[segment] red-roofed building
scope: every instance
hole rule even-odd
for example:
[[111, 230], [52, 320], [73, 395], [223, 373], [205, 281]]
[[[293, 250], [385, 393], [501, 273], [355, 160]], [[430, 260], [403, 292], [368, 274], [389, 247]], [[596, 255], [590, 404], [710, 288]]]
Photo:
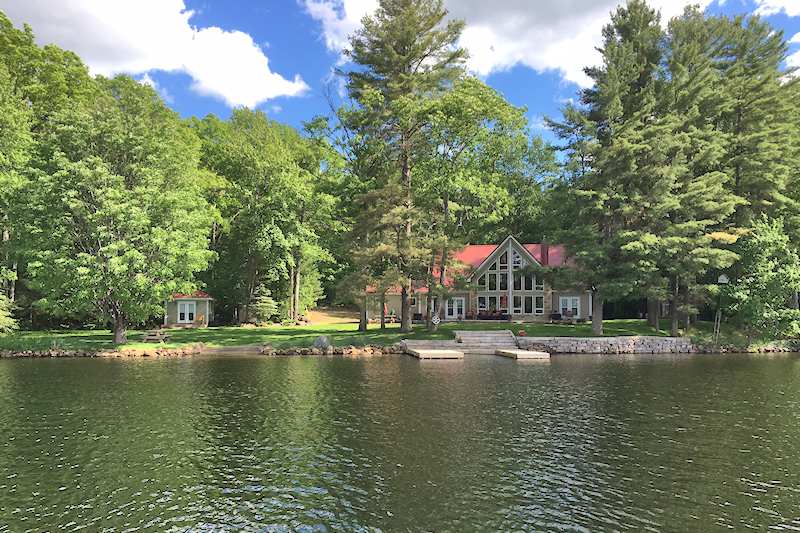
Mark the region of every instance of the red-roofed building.
[[[591, 292], [582, 289], [554, 291], [543, 279], [539, 279], [528, 267], [569, 267], [565, 249], [562, 245], [534, 244], [523, 244], [510, 235], [501, 244], [483, 244], [469, 245], [453, 254], [453, 264], [448, 268], [446, 284], [454, 288], [446, 305], [443, 320], [447, 321], [469, 319], [495, 319], [502, 318], [514, 320], [545, 321], [558, 314], [562, 318], [585, 319], [591, 315]], [[418, 320], [425, 316], [427, 287], [415, 281], [411, 304], [413, 313]], [[399, 288], [389, 291], [386, 297], [386, 314], [399, 317], [401, 306]], [[380, 304], [375, 297], [368, 308], [369, 319], [380, 317]]]
[[165, 303], [165, 307], [164, 326], [171, 327], [206, 327], [213, 319], [213, 298], [207, 293], [201, 290], [197, 290], [189, 294], [176, 293], [172, 295], [171, 299]]

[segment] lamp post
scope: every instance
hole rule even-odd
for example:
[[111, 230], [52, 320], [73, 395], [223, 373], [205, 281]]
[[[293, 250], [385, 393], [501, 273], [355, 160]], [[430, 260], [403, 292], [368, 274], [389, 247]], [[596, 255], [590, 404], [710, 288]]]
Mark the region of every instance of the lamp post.
[[[721, 326], [722, 312], [722, 291], [720, 288], [718, 296], [718, 303], [715, 316], [713, 337], [714, 339], [714, 345], [716, 349], [718, 344]], [[717, 283], [720, 287], [729, 284], [730, 280], [726, 274], [721, 274], [718, 278]]]

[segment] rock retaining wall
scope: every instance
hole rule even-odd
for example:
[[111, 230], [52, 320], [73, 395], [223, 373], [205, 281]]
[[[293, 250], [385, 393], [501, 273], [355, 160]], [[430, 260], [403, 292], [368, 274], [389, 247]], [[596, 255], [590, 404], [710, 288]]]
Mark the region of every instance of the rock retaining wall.
[[124, 348], [117, 350], [78, 350], [60, 349], [36, 350], [0, 350], [0, 358], [99, 358], [150, 357], [154, 358], [175, 357], [182, 357], [200, 354], [204, 349], [202, 342], [176, 348], [168, 348], [155, 345], [151, 348]]
[[698, 349], [689, 338], [648, 336], [621, 336], [619, 337], [517, 337], [518, 344], [521, 349], [546, 351], [551, 353], [566, 354], [649, 354], [672, 353], [698, 353]]

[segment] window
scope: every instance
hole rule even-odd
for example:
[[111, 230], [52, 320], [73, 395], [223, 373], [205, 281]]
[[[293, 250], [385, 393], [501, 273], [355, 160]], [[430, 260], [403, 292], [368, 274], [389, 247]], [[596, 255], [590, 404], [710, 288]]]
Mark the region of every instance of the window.
[[487, 297], [485, 296], [479, 296], [478, 299], [478, 310], [481, 311], [486, 311], [487, 309]]
[[536, 296], [535, 299], [535, 314], [539, 315], [543, 315], [544, 313], [544, 297], [542, 296]]
[[534, 280], [535, 290], [539, 291], [544, 290], [544, 285], [543, 280], [538, 278], [539, 277], [534, 277]]
[[522, 289], [522, 277], [519, 273], [515, 272], [513, 276], [514, 276], [513, 281], [513, 288], [516, 292]]
[[489, 268], [490, 271], [496, 271], [497, 269], [497, 262], [494, 262]]
[[521, 314], [522, 312], [522, 297], [520, 296], [514, 296], [513, 299], [513, 313], [516, 314]]
[[489, 274], [488, 275], [488, 290], [493, 291], [497, 290], [497, 274], [493, 274], [491, 273]]
[[498, 306], [497, 297], [495, 296], [491, 296], [488, 298], [489, 306], [489, 311], [493, 311], [497, 310]]
[[514, 269], [522, 268], [523, 264], [522, 259], [520, 255], [517, 251], [518, 250], [513, 250], [512, 253], [512, 264]]
[[577, 297], [560, 297], [560, 310], [563, 317], [575, 318], [580, 316], [580, 299]]
[[500, 297], [500, 301], [499, 308], [500, 312], [504, 314], [508, 313], [508, 297], [504, 295]]
[[505, 273], [501, 273], [500, 276], [500, 290], [508, 290], [508, 275]]
[[484, 289], [485, 291], [486, 283], [486, 276], [484, 275], [482, 275], [478, 280], [477, 284], [480, 289]]
[[527, 276], [524, 276], [525, 288], [526, 291], [530, 291], [533, 290], [533, 277], [529, 275], [525, 275]]
[[509, 252], [505, 251], [501, 254], [499, 262], [500, 264], [500, 270], [503, 271], [508, 269], [508, 253]]
[[525, 299], [525, 314], [532, 314], [533, 312], [533, 298], [530, 296], [526, 296]]

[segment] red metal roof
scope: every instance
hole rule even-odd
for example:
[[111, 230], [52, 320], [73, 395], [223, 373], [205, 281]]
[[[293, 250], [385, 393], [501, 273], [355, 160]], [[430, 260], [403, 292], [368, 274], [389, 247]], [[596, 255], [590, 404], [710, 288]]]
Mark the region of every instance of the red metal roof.
[[200, 290], [196, 290], [190, 294], [176, 293], [172, 295], [172, 299], [213, 299], [209, 294], [204, 291]]
[[[467, 246], [453, 253], [454, 261], [462, 264], [466, 271], [460, 273], [466, 276], [483, 264], [490, 255], [500, 246], [496, 244], [476, 244]], [[562, 245], [535, 243], [530, 243], [522, 245], [540, 265], [551, 267], [568, 266], [566, 258], [566, 248]], [[414, 294], [427, 294], [428, 288], [418, 283], [414, 283]], [[388, 294], [400, 294], [400, 287], [389, 289]], [[450, 285], [453, 281], [449, 273], [445, 284]], [[438, 277], [438, 266], [434, 270], [434, 277]], [[547, 250], [547, 258], [544, 257], [543, 248]], [[374, 289], [368, 290], [368, 292], [374, 292]], [[453, 267], [448, 270], [452, 271]]]

